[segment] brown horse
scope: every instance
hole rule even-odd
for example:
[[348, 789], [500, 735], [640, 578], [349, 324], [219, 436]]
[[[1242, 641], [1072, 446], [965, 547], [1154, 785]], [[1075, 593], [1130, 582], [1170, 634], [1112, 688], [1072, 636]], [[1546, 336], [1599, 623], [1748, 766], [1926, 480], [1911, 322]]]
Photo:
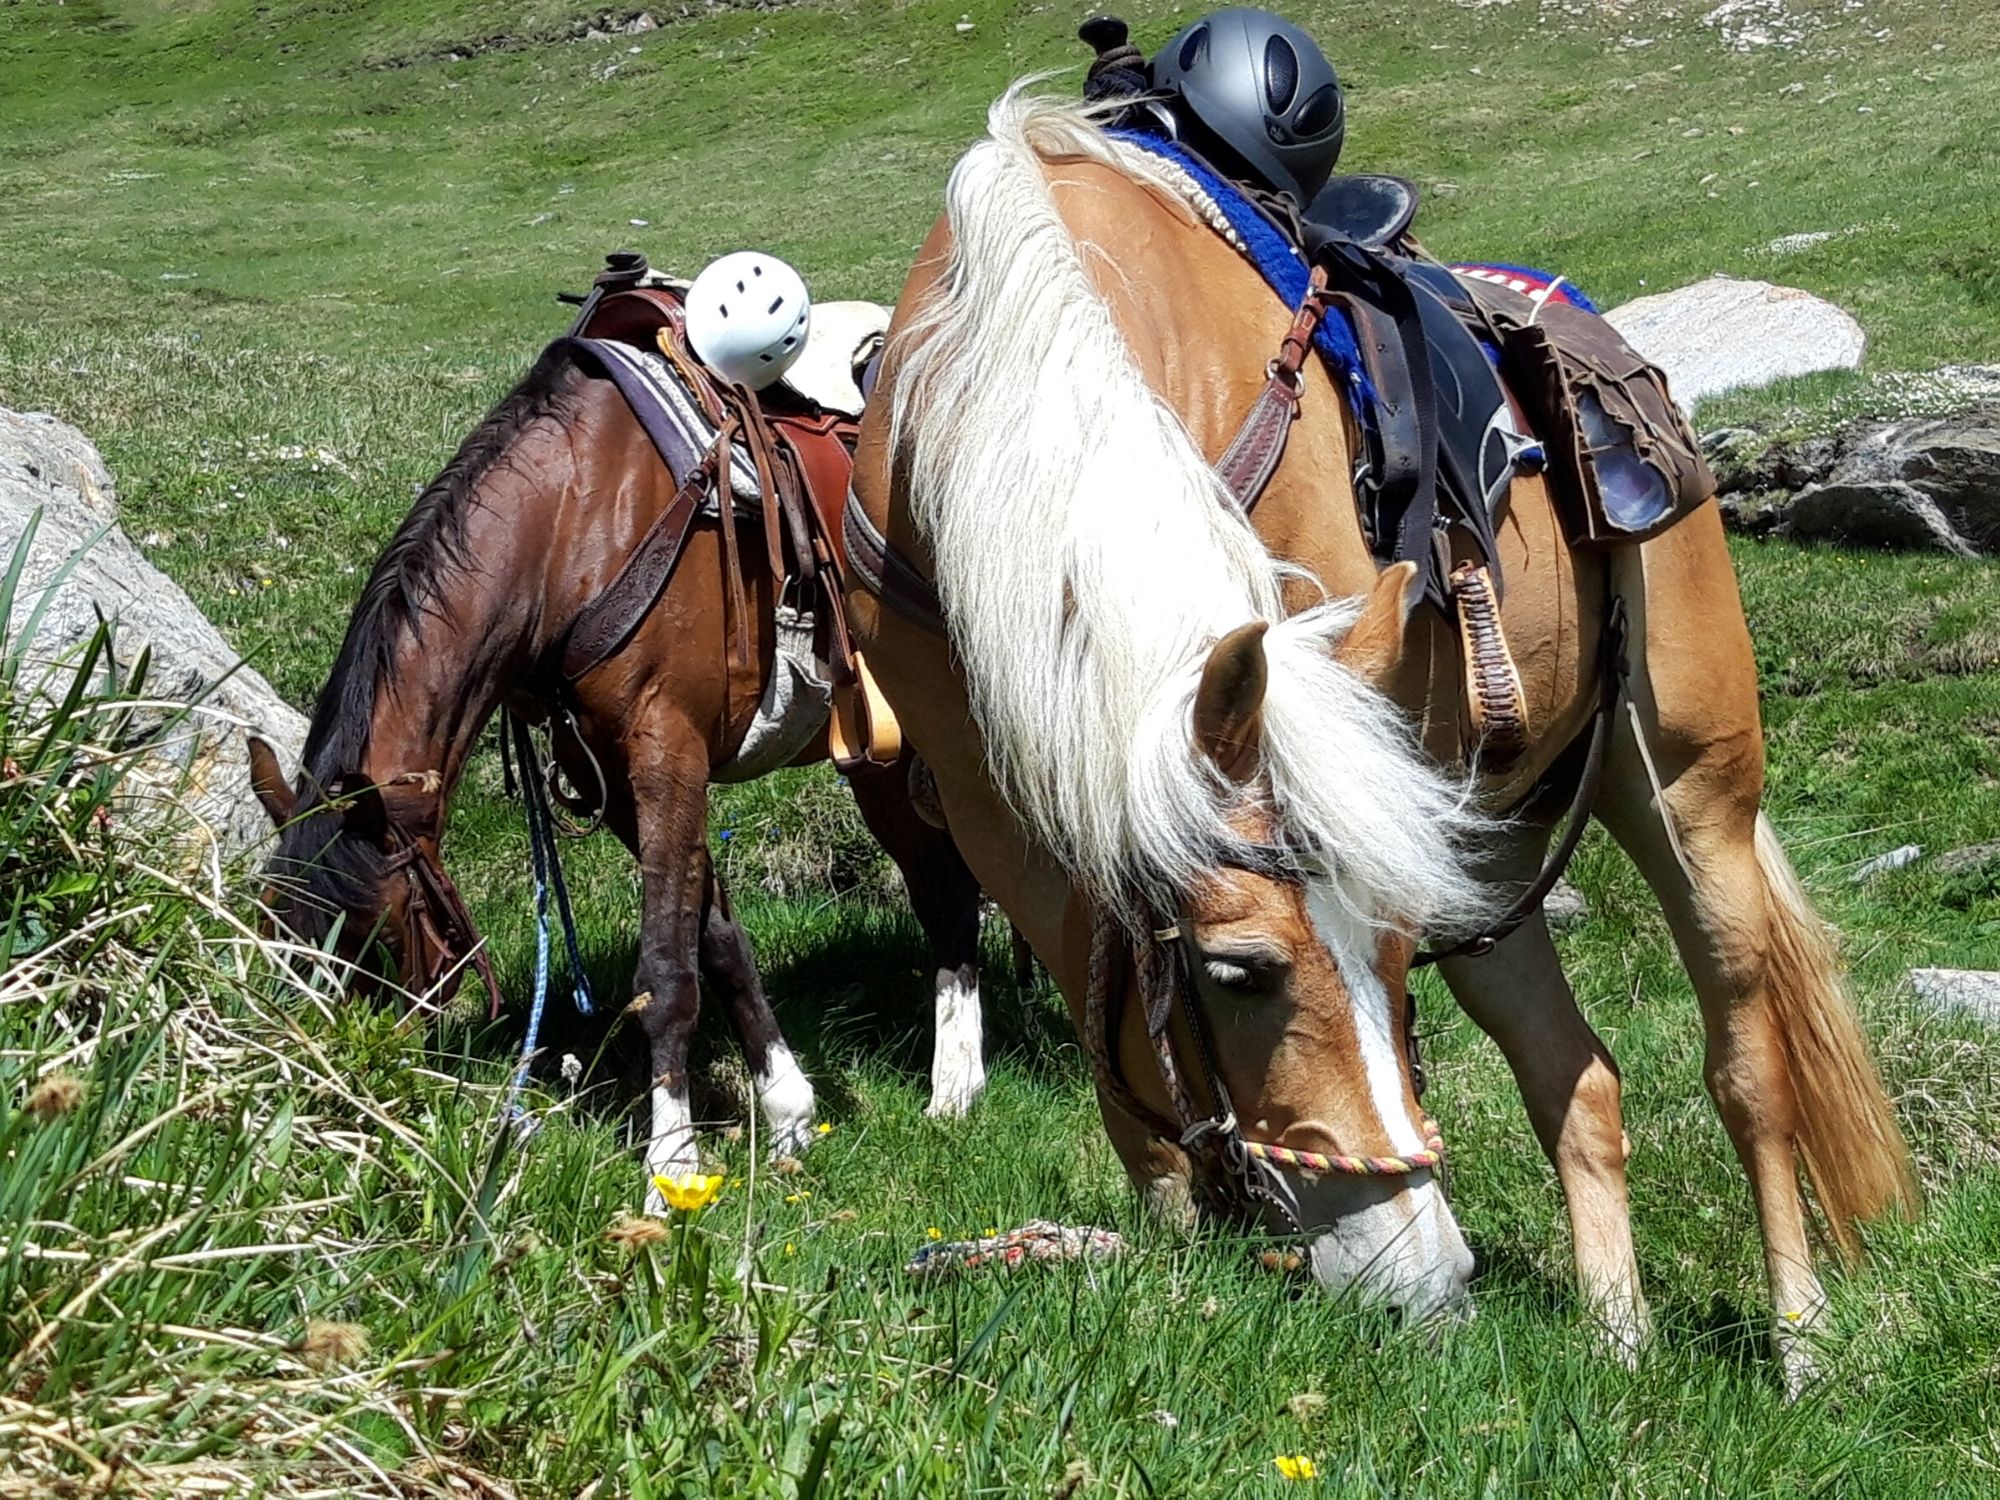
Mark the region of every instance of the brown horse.
[[[1599, 641], [1613, 597], [1630, 613], [1630, 677], [1594, 813], [1636, 861], [1663, 906], [1706, 1019], [1708, 1086], [1746, 1170], [1762, 1229], [1778, 1347], [1793, 1388], [1811, 1369], [1807, 1332], [1821, 1307], [1796, 1171], [1802, 1160], [1843, 1249], [1859, 1221], [1915, 1202], [1909, 1159], [1819, 924], [1761, 810], [1763, 754], [1753, 657], [1718, 516], [1706, 505], [1651, 541], [1611, 552], [1572, 551], [1541, 479], [1517, 480], [1499, 521], [1505, 630], [1518, 652], [1531, 744], [1504, 777], [1438, 769], [1461, 762], [1463, 695], [1455, 631], [1409, 595], [1409, 564], [1378, 572], [1356, 515], [1353, 417], [1316, 360], [1281, 464], [1248, 522], [1214, 469], [1262, 387], [1293, 315], [1224, 236], [1195, 183], [1068, 108], [1016, 94], [996, 105], [907, 284], [857, 456], [855, 505], [941, 596], [949, 646], [892, 587], [885, 602], [850, 585], [850, 609], [882, 685], [933, 772], [958, 847], [1054, 974], [1086, 1036], [1106, 1031], [1097, 1073], [1106, 1126], [1130, 1173], [1154, 1202], [1174, 1203], [1234, 1172], [1271, 1225], [1305, 1230], [1318, 1279], [1421, 1313], [1461, 1296], [1472, 1261], [1439, 1190], [1405, 1030], [1412, 939], [1481, 926], [1467, 871], [1492, 892], [1534, 877], [1578, 771], [1575, 748], [1600, 699]], [[1503, 1050], [1568, 1200], [1583, 1296], [1621, 1349], [1634, 1350], [1650, 1330], [1629, 1223], [1618, 1068], [1577, 1007], [1539, 911], [1485, 956], [1443, 961], [1453, 994]]]
[[[749, 653], [731, 656], [719, 523], [698, 520], [660, 600], [626, 644], [578, 682], [559, 689], [550, 654], [673, 499], [677, 486], [624, 399], [555, 344], [497, 405], [418, 500], [375, 565], [316, 709], [295, 790], [265, 743], [252, 740], [254, 781], [280, 833], [271, 898], [278, 916], [308, 941], [324, 942], [337, 921], [342, 952], [418, 993], [454, 979], [473, 942], [469, 920], [436, 859], [451, 796], [482, 727], [499, 707], [550, 724], [555, 756], [577, 789], [603, 788], [602, 819], [640, 862], [643, 906], [631, 1013], [647, 1036], [653, 1085], [648, 1173], [683, 1174], [698, 1164], [688, 1094], [688, 1047], [698, 1008], [698, 972], [721, 997], [754, 1076], [774, 1153], [797, 1152], [812, 1138], [813, 1093], [780, 1032], [707, 847], [707, 785], [733, 758], [774, 657], [774, 588], [769, 567], [747, 566]], [[940, 1035], [932, 1112], [962, 1114], [983, 1087], [976, 995], [978, 889], [947, 836], [914, 815], [905, 767], [858, 771], [850, 780], [864, 820], [903, 871], [916, 914], [937, 951]], [[757, 564], [762, 540], [746, 525], [741, 545]], [[826, 758], [824, 735], [794, 763]]]

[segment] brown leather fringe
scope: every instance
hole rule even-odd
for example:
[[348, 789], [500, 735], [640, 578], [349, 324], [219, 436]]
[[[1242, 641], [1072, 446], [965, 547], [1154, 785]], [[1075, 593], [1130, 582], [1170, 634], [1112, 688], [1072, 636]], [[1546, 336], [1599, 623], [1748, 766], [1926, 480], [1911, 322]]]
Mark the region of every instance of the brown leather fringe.
[[1502, 632], [1490, 574], [1486, 567], [1464, 560], [1452, 569], [1451, 576], [1465, 666], [1465, 686], [1472, 745], [1487, 771], [1503, 771], [1521, 756], [1527, 745], [1526, 713], [1519, 674]]

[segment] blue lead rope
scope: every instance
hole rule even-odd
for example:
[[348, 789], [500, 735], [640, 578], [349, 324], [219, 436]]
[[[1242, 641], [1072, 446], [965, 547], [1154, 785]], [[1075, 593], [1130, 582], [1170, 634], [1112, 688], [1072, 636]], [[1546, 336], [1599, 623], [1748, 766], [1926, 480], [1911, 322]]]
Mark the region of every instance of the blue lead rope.
[[[514, 762], [520, 778], [524, 815], [529, 830], [535, 894], [536, 928], [536, 954], [533, 995], [527, 1032], [507, 1100], [506, 1113], [525, 1127], [527, 1118], [518, 1105], [538, 1043], [546, 1006], [550, 974], [551, 940], [548, 918], [551, 888], [563, 929], [574, 1003], [580, 1015], [594, 1014], [593, 997], [583, 962], [540, 765], [527, 725], [519, 718], [508, 714]], [[507, 734], [503, 732], [503, 756], [507, 748]]]

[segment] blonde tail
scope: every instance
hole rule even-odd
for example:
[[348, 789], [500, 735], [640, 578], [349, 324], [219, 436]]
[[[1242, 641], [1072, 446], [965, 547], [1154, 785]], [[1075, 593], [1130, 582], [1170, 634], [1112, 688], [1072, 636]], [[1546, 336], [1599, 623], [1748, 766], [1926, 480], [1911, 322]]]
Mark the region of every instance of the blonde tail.
[[1921, 1201], [1908, 1148], [1896, 1122], [1845, 986], [1829, 930], [1812, 908], [1769, 821], [1759, 813], [1754, 851], [1769, 894], [1768, 1003], [1782, 1033], [1799, 1110], [1798, 1149], [1837, 1246], [1849, 1260], [1860, 1252], [1856, 1223], [1878, 1218], [1893, 1209], [1913, 1217]]

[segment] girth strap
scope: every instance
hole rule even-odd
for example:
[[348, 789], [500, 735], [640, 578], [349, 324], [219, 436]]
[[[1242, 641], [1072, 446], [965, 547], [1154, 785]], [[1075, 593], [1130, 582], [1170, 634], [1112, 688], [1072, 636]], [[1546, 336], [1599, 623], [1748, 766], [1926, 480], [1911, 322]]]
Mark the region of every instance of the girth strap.
[[1431, 964], [1448, 957], [1483, 957], [1542, 908], [1542, 904], [1567, 867], [1582, 836], [1599, 791], [1616, 711], [1629, 669], [1626, 647], [1627, 617], [1623, 598], [1613, 595], [1600, 641], [1600, 696], [1593, 718], [1582, 772], [1568, 810], [1563, 833], [1537, 876], [1486, 930], [1446, 948], [1419, 952], [1412, 961], [1413, 968]]
[[561, 669], [565, 682], [574, 683], [623, 647], [651, 611], [670, 579], [717, 468], [714, 449], [691, 471], [668, 507], [654, 522], [612, 582], [581, 611], [573, 623], [563, 649]]

